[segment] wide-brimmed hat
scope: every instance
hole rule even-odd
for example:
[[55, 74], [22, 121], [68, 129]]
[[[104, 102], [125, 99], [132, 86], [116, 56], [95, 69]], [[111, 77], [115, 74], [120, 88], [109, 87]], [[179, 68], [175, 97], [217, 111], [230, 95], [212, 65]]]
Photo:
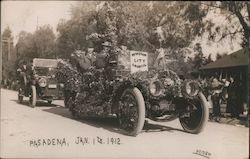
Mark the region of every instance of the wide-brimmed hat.
[[106, 40], [103, 44], [102, 42], [102, 46], [104, 46], [111, 47], [111, 43], [107, 41]]

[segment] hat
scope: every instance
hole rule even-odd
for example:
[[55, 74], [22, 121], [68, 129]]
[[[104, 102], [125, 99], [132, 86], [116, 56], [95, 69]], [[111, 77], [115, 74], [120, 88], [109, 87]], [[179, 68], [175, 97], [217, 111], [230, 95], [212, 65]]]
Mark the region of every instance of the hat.
[[102, 42], [102, 46], [106, 46], [111, 47], [111, 43], [107, 41], [106, 40], [103, 44]]

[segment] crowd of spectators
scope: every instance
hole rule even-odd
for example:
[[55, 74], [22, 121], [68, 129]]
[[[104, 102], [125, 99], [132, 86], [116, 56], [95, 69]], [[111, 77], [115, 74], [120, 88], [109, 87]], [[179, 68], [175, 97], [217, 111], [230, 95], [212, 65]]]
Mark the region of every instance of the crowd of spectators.
[[242, 91], [244, 86], [243, 86], [242, 82], [239, 78], [230, 76], [230, 77], [222, 79], [216, 74], [206, 78], [203, 78], [200, 82], [203, 87], [207, 97], [212, 100], [212, 109], [211, 118], [216, 121], [219, 122], [221, 118], [222, 114], [221, 109], [221, 105], [224, 104], [226, 105], [226, 109], [223, 113], [228, 115], [233, 118], [239, 118], [241, 113], [242, 114], [246, 113], [246, 109], [244, 107], [244, 92]]

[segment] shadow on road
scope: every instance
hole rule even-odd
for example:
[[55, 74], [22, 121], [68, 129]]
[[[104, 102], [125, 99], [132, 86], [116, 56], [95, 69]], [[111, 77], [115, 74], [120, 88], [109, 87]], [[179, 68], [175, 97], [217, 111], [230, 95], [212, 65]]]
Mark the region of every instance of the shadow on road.
[[182, 129], [174, 128], [172, 127], [159, 124], [151, 123], [145, 123], [144, 126], [143, 130], [145, 131], [143, 132], [156, 132], [167, 131], [169, 132], [178, 131], [187, 133]]
[[[43, 111], [44, 111], [58, 115], [71, 119], [75, 120], [79, 122], [93, 126], [97, 128], [102, 128], [108, 130], [108, 131], [120, 134], [126, 134], [125, 131], [119, 128], [119, 124], [117, 119], [115, 118], [96, 118], [92, 117], [78, 119], [74, 119], [74, 118], [71, 113], [67, 108], [61, 106], [57, 106], [57, 107], [43, 109]], [[143, 132], [149, 133], [156, 132], [166, 131], [170, 132], [175, 131], [179, 131], [184, 132], [183, 130], [158, 124], [151, 123], [147, 122], [145, 122], [143, 130]]]
[[[58, 106], [58, 105], [51, 103], [53, 104], [50, 104], [45, 101], [37, 101], [36, 106], [37, 107], [53, 107]], [[13, 101], [19, 104], [27, 106], [32, 108], [30, 105], [28, 100], [23, 100], [22, 104], [21, 102], [20, 104], [18, 100], [12, 100], [14, 99], [10, 100]]]

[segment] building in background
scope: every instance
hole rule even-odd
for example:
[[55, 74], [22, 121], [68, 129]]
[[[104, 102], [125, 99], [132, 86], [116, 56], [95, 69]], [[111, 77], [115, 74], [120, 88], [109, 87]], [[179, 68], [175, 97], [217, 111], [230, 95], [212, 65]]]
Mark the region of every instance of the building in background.
[[232, 76], [234, 78], [235, 82], [242, 82], [242, 94], [244, 95], [243, 99], [244, 101], [242, 102], [246, 105], [249, 105], [249, 88], [250, 90], [249, 83], [250, 76], [249, 65], [249, 50], [247, 49], [242, 49], [223, 57], [200, 68], [200, 71], [206, 76], [211, 76], [216, 74], [220, 75], [221, 80], [222, 79], [224, 78], [228, 79]]

